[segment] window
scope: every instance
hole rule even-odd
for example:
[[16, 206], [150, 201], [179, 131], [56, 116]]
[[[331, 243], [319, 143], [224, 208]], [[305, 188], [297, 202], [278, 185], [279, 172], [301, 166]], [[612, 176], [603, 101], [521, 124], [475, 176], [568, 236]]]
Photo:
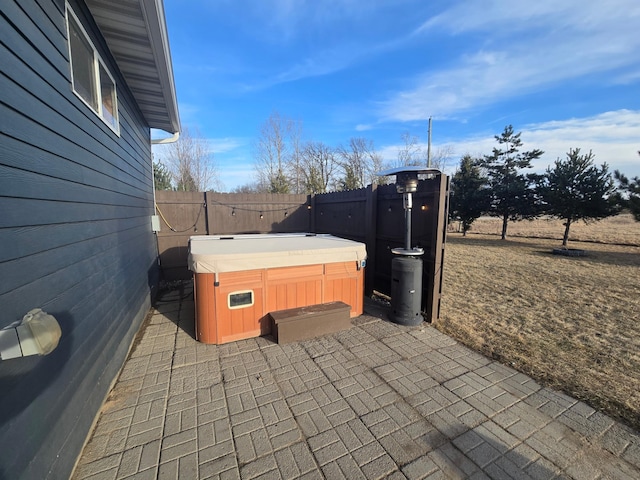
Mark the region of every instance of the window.
[[254, 304], [253, 291], [249, 290], [239, 291], [228, 294], [228, 309], [234, 309], [241, 308], [251, 306]]
[[119, 134], [116, 87], [114, 81], [77, 17], [67, 3], [67, 18], [72, 84], [73, 91], [117, 134]]

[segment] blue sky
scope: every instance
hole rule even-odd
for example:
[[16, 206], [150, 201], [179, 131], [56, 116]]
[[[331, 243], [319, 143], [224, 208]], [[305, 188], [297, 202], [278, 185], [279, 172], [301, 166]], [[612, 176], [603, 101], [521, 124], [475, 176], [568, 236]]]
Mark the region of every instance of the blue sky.
[[447, 170], [452, 174], [462, 154], [487, 155], [496, 144], [494, 137], [509, 123], [522, 134], [525, 150], [539, 148], [546, 152], [533, 166], [540, 172], [573, 147], [594, 151], [596, 164], [605, 162], [631, 176], [640, 175], [640, 4], [637, 0], [609, 0], [605, 2], [578, 0], [461, 0], [457, 1], [395, 0], [164, 0], [179, 106], [182, 124], [209, 139], [226, 191], [253, 181], [253, 150], [261, 126], [273, 111], [302, 123], [303, 138], [337, 146], [356, 136], [371, 139], [386, 160], [395, 161], [404, 131], [419, 138], [426, 150], [428, 118], [433, 117], [432, 150], [445, 149], [452, 155]]

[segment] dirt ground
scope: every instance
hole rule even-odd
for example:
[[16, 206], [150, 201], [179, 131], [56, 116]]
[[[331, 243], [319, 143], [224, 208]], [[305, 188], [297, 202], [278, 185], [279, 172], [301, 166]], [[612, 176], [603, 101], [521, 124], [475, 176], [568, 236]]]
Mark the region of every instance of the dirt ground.
[[[472, 347], [538, 379], [543, 384], [554, 387], [582, 400], [640, 430], [640, 222], [634, 222], [631, 216], [622, 215], [589, 225], [577, 224], [571, 231], [569, 247], [587, 251], [584, 257], [568, 257], [551, 254], [554, 248], [560, 247], [563, 230], [561, 222], [554, 220], [510, 223], [506, 241], [499, 239], [500, 223], [495, 219], [480, 219], [466, 238], [452, 232], [447, 237], [441, 317], [436, 327]], [[552, 235], [553, 239], [539, 238]]]

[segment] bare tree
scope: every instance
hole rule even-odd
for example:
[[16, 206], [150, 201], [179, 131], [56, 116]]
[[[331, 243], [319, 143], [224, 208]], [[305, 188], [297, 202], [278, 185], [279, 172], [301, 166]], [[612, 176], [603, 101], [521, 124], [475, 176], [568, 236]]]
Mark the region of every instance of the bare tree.
[[406, 166], [429, 166], [444, 171], [448, 161], [453, 157], [453, 149], [451, 145], [444, 145], [437, 148], [435, 152], [431, 152], [431, 161], [427, 158], [429, 149], [420, 142], [419, 137], [411, 135], [409, 132], [404, 132], [401, 136], [403, 145], [399, 147], [396, 162], [391, 162], [391, 166], [399, 167]]
[[304, 147], [302, 151], [301, 164], [301, 168], [304, 178], [304, 184], [306, 193], [325, 193], [329, 190], [329, 186], [335, 182], [334, 176], [337, 165], [336, 153], [334, 149], [321, 142], [308, 142]]
[[291, 183], [295, 194], [302, 193], [303, 189], [303, 185], [302, 183], [304, 176], [301, 166], [303, 145], [302, 144], [302, 134], [303, 130], [301, 121], [297, 120], [289, 120], [287, 124], [287, 137], [289, 145], [288, 172], [291, 172]]
[[375, 184], [379, 181], [376, 173], [383, 169], [383, 164], [381, 156], [375, 150], [373, 142], [374, 141], [359, 137], [360, 138], [351, 138], [348, 146], [342, 146], [337, 149], [339, 157], [339, 165], [342, 170], [343, 176], [340, 181], [342, 189], [346, 190], [362, 188], [370, 184]]
[[255, 158], [255, 168], [258, 184], [266, 186], [269, 193], [290, 193], [290, 179], [287, 174], [290, 151], [287, 142], [287, 135], [291, 128], [291, 122], [288, 118], [281, 117], [279, 113], [276, 111], [272, 113], [261, 127], [260, 131], [260, 135], [256, 145]]
[[419, 138], [416, 136], [412, 136], [409, 132], [405, 132], [400, 136], [404, 144], [398, 151], [398, 157], [396, 166], [400, 167], [403, 166], [411, 166], [426, 165], [425, 156], [419, 143]]
[[159, 153], [163, 164], [167, 166], [176, 190], [187, 191], [205, 191], [219, 186], [218, 170], [214, 162], [212, 149], [208, 141], [201, 137], [197, 129], [193, 135], [187, 127], [182, 130], [179, 140], [174, 143], [163, 146]]
[[431, 167], [439, 170], [444, 171], [447, 166], [448, 161], [450, 160], [453, 155], [453, 149], [451, 145], [444, 145], [439, 147], [432, 153], [431, 158]]
[[258, 184], [254, 183], [248, 183], [246, 184], [237, 186], [233, 189], [233, 193], [253, 194], [258, 193], [266, 193]]

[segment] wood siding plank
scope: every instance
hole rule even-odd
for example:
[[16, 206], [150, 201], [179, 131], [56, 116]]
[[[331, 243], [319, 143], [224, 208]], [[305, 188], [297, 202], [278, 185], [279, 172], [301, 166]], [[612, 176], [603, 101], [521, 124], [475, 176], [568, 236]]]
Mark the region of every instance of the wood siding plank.
[[7, 167], [12, 167], [50, 177], [88, 186], [96, 187], [105, 190], [148, 200], [150, 193], [123, 182], [112, 176], [98, 171], [86, 165], [75, 162], [46, 150], [25, 143], [13, 138], [0, 134], [0, 141], [4, 147], [2, 164]]
[[110, 205], [69, 203], [45, 200], [4, 197], [0, 197], [0, 211], [4, 212], [0, 219], [0, 228], [13, 227], [23, 227], [61, 223], [74, 223], [116, 219], [125, 219], [146, 216], [151, 213], [151, 206], [116, 206]]
[[48, 176], [26, 170], [0, 165], [0, 180], [3, 184], [3, 197], [26, 198], [44, 200], [52, 200], [62, 202], [72, 202], [93, 204], [122, 205], [148, 207], [149, 198], [140, 191], [127, 195], [96, 185], [89, 185], [85, 183], [69, 181], [65, 179]]
[[115, 219], [93, 222], [89, 222], [31, 226], [6, 228], [0, 229], [0, 243], [3, 247], [0, 251], [0, 263], [47, 251], [81, 242], [92, 240], [111, 233], [119, 228], [126, 230], [138, 225], [146, 225], [146, 217], [133, 217], [125, 219]]

